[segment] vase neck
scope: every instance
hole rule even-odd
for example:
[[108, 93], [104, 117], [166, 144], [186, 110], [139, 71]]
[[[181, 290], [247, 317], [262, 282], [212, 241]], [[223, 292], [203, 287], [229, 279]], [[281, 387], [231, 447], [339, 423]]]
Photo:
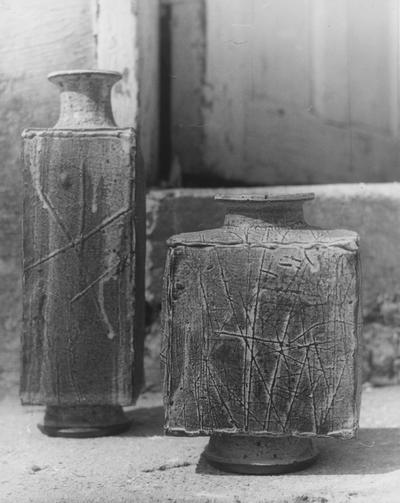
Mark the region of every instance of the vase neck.
[[310, 194], [293, 194], [295, 195], [273, 196], [268, 197], [252, 196], [244, 196], [232, 197], [216, 196], [218, 200], [224, 203], [226, 210], [224, 224], [225, 226], [234, 227], [276, 226], [277, 227], [303, 227], [307, 226], [304, 216], [303, 209], [303, 203], [307, 200], [311, 200], [314, 196]]
[[122, 76], [117, 72], [76, 70], [74, 71], [51, 73], [48, 78], [51, 82], [58, 86], [60, 93], [60, 116], [54, 128], [59, 129], [88, 129], [109, 128], [116, 127], [112, 112], [111, 103], [111, 88]]

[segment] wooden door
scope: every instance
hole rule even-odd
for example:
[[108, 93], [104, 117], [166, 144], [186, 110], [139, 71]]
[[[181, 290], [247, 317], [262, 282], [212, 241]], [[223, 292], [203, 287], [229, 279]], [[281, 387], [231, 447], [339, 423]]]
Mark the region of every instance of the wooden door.
[[189, 184], [215, 179], [235, 184], [287, 184], [391, 181], [399, 178], [399, 161], [399, 2], [394, 0], [189, 0], [178, 2], [171, 0], [172, 16], [171, 30], [172, 42], [172, 114], [173, 162], [178, 165]]

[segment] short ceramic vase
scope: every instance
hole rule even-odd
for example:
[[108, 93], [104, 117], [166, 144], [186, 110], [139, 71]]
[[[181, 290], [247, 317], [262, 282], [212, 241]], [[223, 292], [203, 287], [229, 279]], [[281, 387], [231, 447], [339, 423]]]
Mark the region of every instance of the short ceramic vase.
[[131, 128], [116, 128], [111, 109], [111, 87], [122, 77], [118, 72], [77, 70], [50, 74], [49, 80], [59, 88], [61, 95], [61, 114], [54, 129], [25, 129], [23, 136], [24, 177], [23, 310], [21, 397], [24, 404], [46, 404], [45, 422], [38, 427], [48, 435], [81, 437], [117, 434], [129, 428], [130, 423], [121, 406], [133, 404], [143, 380], [144, 294], [145, 198], [143, 168], [138, 160], [135, 131]]
[[211, 435], [204, 454], [209, 463], [223, 470], [243, 473], [266, 474], [282, 473], [305, 468], [315, 461], [318, 454], [314, 439], [319, 436], [350, 438], [357, 434], [361, 388], [359, 359], [360, 329], [360, 270], [358, 236], [354, 232], [343, 230], [323, 230], [311, 227], [304, 220], [303, 203], [314, 198], [312, 193], [263, 197], [251, 195], [216, 197], [226, 208], [225, 222], [221, 228], [177, 235], [170, 238], [164, 280], [163, 305], [163, 336], [164, 396], [166, 412], [165, 431], [172, 435]]

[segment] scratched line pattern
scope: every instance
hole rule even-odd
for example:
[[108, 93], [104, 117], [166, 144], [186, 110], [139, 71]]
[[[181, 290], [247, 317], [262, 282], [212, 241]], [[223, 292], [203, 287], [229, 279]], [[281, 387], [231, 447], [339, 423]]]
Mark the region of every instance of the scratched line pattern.
[[359, 327], [358, 280], [358, 252], [339, 245], [308, 246], [290, 245], [290, 237], [284, 246], [259, 246], [208, 244], [205, 234], [191, 246], [178, 245], [170, 248], [166, 271], [163, 321], [164, 345], [162, 353], [165, 375], [166, 431], [177, 434], [206, 434], [221, 431], [279, 434], [353, 436], [357, 427], [360, 387], [357, 362]]
[[133, 163], [134, 135], [124, 133], [120, 137], [96, 138], [81, 131], [68, 137], [56, 136], [54, 132], [29, 135], [24, 139], [24, 318], [23, 322], [21, 395], [24, 403], [68, 404], [132, 404], [132, 376], [135, 358], [142, 358], [135, 353], [134, 337], [136, 318], [134, 305], [136, 252], [135, 247], [135, 170]]

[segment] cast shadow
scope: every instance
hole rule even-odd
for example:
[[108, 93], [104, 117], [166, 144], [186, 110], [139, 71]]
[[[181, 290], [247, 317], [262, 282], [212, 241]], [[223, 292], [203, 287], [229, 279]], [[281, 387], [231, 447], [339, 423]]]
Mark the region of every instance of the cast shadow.
[[126, 411], [126, 415], [132, 422], [131, 428], [126, 432], [118, 436], [127, 437], [139, 437], [160, 436], [164, 435], [163, 425], [164, 421], [164, 410], [162, 406], [157, 406], [155, 407], [144, 407]]
[[[400, 469], [400, 428], [361, 428], [357, 439], [345, 440], [326, 438], [320, 438], [316, 440], [320, 453], [314, 465], [304, 470], [287, 475], [292, 476], [329, 475], [360, 474], [385, 474]], [[202, 454], [196, 468], [196, 473], [215, 475], [234, 475], [219, 470], [209, 465]]]
[[310, 468], [310, 473], [317, 474], [382, 474], [391, 472], [400, 469], [400, 428], [360, 428], [358, 438], [346, 441], [335, 439], [319, 439], [317, 443], [320, 450], [320, 455], [315, 465]]

